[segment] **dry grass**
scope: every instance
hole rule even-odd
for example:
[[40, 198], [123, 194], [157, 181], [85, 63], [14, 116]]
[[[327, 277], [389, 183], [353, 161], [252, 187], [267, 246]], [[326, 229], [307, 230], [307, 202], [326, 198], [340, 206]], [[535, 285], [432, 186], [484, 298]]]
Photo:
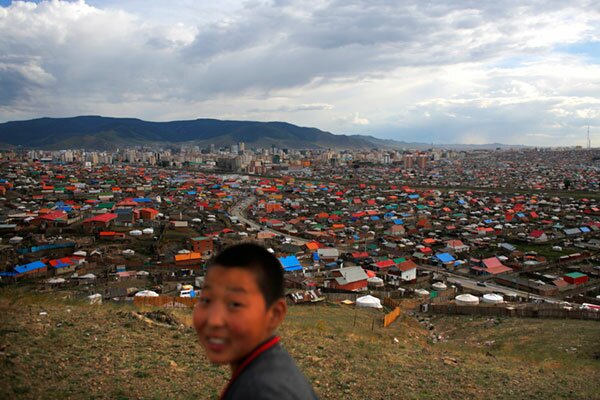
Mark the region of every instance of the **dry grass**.
[[[600, 323], [589, 321], [536, 320], [504, 320], [493, 322], [485, 318], [451, 317], [434, 317], [435, 333], [441, 333], [448, 340], [435, 344], [430, 341], [430, 334], [414, 318], [403, 316], [385, 330], [371, 321], [380, 319], [381, 314], [373, 310], [357, 310], [336, 304], [303, 307], [293, 307], [280, 331], [284, 345], [294, 357], [322, 399], [449, 399], [457, 398], [490, 399], [500, 398], [589, 399], [600, 398]], [[215, 398], [230, 376], [227, 368], [212, 366], [205, 358], [190, 326], [190, 310], [176, 310], [171, 312], [183, 326], [165, 327], [147, 323], [132, 316], [132, 306], [114, 305], [91, 306], [62, 296], [29, 294], [19, 291], [0, 290], [0, 361], [4, 375], [0, 384], [0, 398], [13, 399], [60, 398], [95, 399], [186, 399]], [[38, 315], [45, 310], [49, 315]]]

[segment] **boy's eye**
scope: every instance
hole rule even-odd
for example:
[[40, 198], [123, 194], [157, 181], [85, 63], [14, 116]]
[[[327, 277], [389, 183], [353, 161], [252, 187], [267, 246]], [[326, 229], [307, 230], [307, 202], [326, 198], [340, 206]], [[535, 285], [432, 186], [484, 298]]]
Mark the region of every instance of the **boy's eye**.
[[210, 303], [210, 299], [206, 298], [199, 298], [198, 302], [202, 305], [206, 305]]
[[228, 303], [229, 308], [235, 309], [243, 307], [242, 306], [242, 304], [238, 302], [229, 302], [229, 305]]

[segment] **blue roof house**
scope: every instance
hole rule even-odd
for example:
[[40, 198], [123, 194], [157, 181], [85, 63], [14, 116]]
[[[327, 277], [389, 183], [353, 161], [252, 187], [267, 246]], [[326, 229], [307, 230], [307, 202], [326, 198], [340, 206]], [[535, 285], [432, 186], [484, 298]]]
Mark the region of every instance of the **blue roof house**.
[[35, 261], [30, 263], [22, 265], [16, 266], [14, 269], [18, 277], [27, 274], [33, 273], [44, 272], [47, 270], [47, 265], [44, 263], [40, 261]]
[[279, 260], [285, 272], [291, 272], [301, 270], [303, 268], [296, 256], [292, 255], [285, 257], [280, 257]]
[[447, 253], [439, 253], [435, 255], [435, 259], [437, 259], [437, 261], [443, 264], [453, 264], [455, 260], [455, 259], [451, 254]]

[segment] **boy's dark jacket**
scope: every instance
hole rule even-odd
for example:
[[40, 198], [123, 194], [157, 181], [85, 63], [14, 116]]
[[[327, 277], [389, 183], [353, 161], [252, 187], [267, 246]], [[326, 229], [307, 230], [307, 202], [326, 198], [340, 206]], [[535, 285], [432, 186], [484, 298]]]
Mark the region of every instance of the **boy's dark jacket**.
[[291, 357], [279, 344], [275, 343], [274, 345], [262, 352], [247, 365], [230, 383], [223, 394], [222, 399], [229, 400], [307, 400], [318, 399], [311, 386]]

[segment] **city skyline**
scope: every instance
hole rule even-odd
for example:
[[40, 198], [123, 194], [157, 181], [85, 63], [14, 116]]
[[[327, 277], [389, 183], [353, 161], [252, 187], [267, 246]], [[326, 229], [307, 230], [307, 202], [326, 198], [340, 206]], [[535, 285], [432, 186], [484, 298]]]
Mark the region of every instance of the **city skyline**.
[[58, 117], [93, 114], [161, 121], [203, 118], [289, 122], [341, 134], [360, 134], [401, 141], [478, 144], [495, 142], [543, 146], [586, 146], [588, 125], [592, 147], [600, 141], [600, 6], [588, 0], [573, 6], [556, 2], [530, 2], [526, 7], [517, 1], [473, 6], [468, 2], [440, 2], [428, 7], [412, 1], [390, 2], [296, 2], [292, 1], [211, 3], [183, 1], [172, 2], [106, 1], [0, 2], [0, 122], [49, 116]]

